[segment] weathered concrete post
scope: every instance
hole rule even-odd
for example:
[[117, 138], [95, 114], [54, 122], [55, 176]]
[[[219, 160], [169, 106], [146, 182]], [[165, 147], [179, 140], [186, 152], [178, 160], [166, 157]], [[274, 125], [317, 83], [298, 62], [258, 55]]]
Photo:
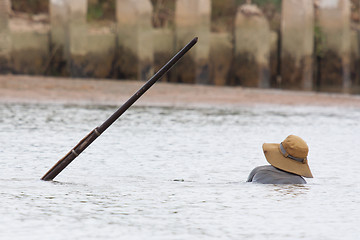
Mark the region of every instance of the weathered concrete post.
[[233, 47], [233, 36], [234, 20], [229, 25], [229, 19], [233, 20], [232, 14], [237, 5], [236, 6], [235, 0], [226, 0], [216, 1], [212, 0], [212, 9], [216, 8], [216, 11], [220, 11], [226, 14], [211, 20], [213, 21], [211, 22], [212, 30], [210, 40], [210, 73], [211, 83], [219, 86], [228, 84], [230, 75], [229, 73], [234, 54]]
[[86, 62], [87, 46], [87, 24], [86, 20], [87, 12], [87, 0], [79, 0], [73, 1], [69, 0], [65, 0], [67, 6], [68, 18], [66, 26], [65, 54], [68, 62], [68, 67], [71, 77], [84, 77], [84, 66]]
[[11, 50], [11, 37], [9, 27], [9, 18], [10, 0], [0, 0], [0, 73], [4, 73], [9, 71], [9, 65]]
[[257, 6], [248, 3], [239, 7], [237, 13], [235, 21], [235, 50], [234, 63], [232, 67], [232, 85], [241, 85], [247, 87], [260, 87], [264, 88], [269, 87], [270, 77], [269, 65], [270, 45], [270, 29], [269, 24], [262, 12]]
[[281, 81], [280, 66], [280, 57], [279, 55], [281, 46], [280, 45], [280, 30], [278, 31], [271, 31], [270, 36], [270, 55], [269, 59], [270, 79], [270, 87], [279, 88], [280, 86]]
[[[158, 71], [166, 62], [170, 60], [174, 53], [174, 36], [173, 32], [169, 29], [163, 28], [156, 28], [158, 29], [154, 29], [154, 65], [155, 71]], [[172, 74], [175, 69], [175, 68], [171, 71], [170, 71], [163, 76], [161, 80], [165, 82], [169, 81], [169, 78]]]
[[24, 74], [43, 74], [46, 70], [48, 65], [49, 53], [49, 32], [48, 27], [45, 26], [33, 29], [29, 28], [19, 28], [16, 24], [12, 25], [10, 30], [11, 38], [11, 72], [17, 74], [19, 73]]
[[313, 0], [287, 0], [282, 2], [281, 34], [282, 34], [281, 45], [282, 50], [281, 53], [281, 87], [283, 88], [303, 90], [313, 90], [312, 69], [313, 61], [312, 52], [313, 54], [314, 30], [314, 9]]
[[210, 52], [210, 28], [211, 6], [211, 0], [176, 0], [175, 18], [176, 34], [176, 49], [180, 49], [182, 47], [189, 41], [196, 36], [199, 37], [199, 44], [186, 55], [173, 71], [172, 77], [171, 81], [175, 82], [209, 84], [210, 80], [209, 58]]
[[231, 34], [224, 32], [226, 33], [212, 33], [211, 36], [210, 60], [211, 83], [218, 86], [223, 86], [228, 84], [228, 80], [231, 63], [233, 56], [233, 45], [231, 41]]
[[322, 91], [350, 92], [351, 88], [350, 69], [350, 51], [351, 43], [350, 20], [350, 0], [323, 0], [319, 2], [318, 17], [318, 21], [321, 37], [321, 42], [317, 42], [317, 54], [320, 54], [320, 62], [318, 62], [320, 75], [318, 80], [320, 84], [319, 89]]
[[68, 15], [67, 8], [67, 0], [50, 0], [49, 4], [50, 22], [51, 30], [50, 28], [51, 44], [56, 48], [63, 48], [65, 44], [66, 38], [66, 27]]
[[145, 80], [151, 77], [153, 73], [153, 30], [151, 22], [152, 12], [152, 5], [150, 0], [116, 0], [116, 9], [118, 48], [118, 59], [117, 63], [118, 73], [118, 77], [128, 79], [138, 79]]
[[67, 0], [50, 0], [49, 4], [50, 22], [50, 51], [53, 56], [51, 65], [52, 71], [56, 71], [57, 73], [62, 72], [65, 70], [64, 68], [67, 57], [65, 54], [65, 47], [67, 40], [67, 27], [66, 29], [68, 18], [68, 11]]

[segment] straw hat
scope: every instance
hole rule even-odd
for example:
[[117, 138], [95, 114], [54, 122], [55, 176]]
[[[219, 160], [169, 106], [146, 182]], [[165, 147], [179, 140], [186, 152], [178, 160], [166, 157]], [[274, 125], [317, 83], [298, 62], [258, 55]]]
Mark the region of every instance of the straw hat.
[[294, 135], [289, 135], [283, 142], [279, 144], [275, 143], [263, 143], [263, 149], [264, 153], [267, 160], [271, 165], [282, 170], [296, 174], [302, 176], [309, 178], [313, 177], [309, 167], [307, 157], [309, 149], [305, 141], [299, 137]]

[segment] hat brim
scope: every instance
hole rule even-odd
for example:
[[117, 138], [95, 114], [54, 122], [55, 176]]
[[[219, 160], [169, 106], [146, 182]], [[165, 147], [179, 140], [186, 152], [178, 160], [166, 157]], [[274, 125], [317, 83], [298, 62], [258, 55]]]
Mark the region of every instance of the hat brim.
[[282, 170], [296, 174], [302, 176], [309, 178], [313, 178], [313, 176], [311, 172], [308, 164], [307, 161], [304, 163], [288, 158], [284, 157], [280, 151], [280, 144], [274, 143], [264, 143], [263, 146], [264, 155], [265, 155], [267, 161], [273, 166]]

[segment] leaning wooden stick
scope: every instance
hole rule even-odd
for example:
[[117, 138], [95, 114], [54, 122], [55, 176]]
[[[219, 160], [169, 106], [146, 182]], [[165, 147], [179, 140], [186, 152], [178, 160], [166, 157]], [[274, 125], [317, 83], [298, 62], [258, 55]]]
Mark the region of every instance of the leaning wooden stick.
[[112, 115], [101, 125], [93, 130], [86, 136], [72, 149], [50, 169], [41, 179], [47, 181], [52, 180], [66, 167], [80, 154], [98, 137], [112, 124], [134, 103], [157, 81], [168, 71], [174, 66], [179, 59], [183, 57], [185, 53], [189, 51], [197, 42], [198, 38], [196, 37], [191, 41], [181, 50], [167, 63], [151, 78], [125, 103]]

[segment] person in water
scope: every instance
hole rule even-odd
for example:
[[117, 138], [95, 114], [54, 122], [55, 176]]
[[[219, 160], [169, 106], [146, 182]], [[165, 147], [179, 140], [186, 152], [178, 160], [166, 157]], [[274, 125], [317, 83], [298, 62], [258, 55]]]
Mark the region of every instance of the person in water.
[[294, 135], [289, 135], [284, 141], [279, 144], [275, 143], [263, 143], [263, 150], [266, 160], [272, 165], [260, 166], [252, 170], [246, 182], [251, 182], [267, 184], [307, 184], [303, 177], [314, 178], [309, 167], [307, 158], [309, 149], [305, 141], [299, 137]]

